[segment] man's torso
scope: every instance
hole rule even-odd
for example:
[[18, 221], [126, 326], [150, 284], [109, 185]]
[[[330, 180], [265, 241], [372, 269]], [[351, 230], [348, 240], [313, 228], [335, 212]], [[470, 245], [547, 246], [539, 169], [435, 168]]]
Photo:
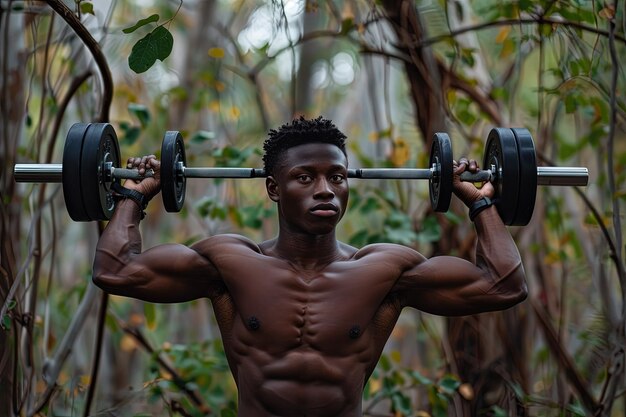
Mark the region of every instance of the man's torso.
[[240, 237], [224, 236], [210, 239], [196, 250], [210, 254], [209, 259], [222, 276], [211, 296], [230, 366], [239, 388], [239, 415], [305, 415], [309, 416], [360, 415], [362, 390], [365, 382], [375, 367], [385, 343], [401, 311], [401, 303], [393, 291], [394, 285], [403, 271], [422, 259], [417, 253], [395, 245], [374, 245], [359, 251], [344, 245], [341, 258], [315, 270], [303, 270], [283, 259], [267, 255], [272, 251]]

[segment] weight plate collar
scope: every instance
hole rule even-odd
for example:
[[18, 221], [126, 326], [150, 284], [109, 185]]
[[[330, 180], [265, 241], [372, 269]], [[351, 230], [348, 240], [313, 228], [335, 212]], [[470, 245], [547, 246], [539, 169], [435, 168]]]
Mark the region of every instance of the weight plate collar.
[[184, 202], [186, 190], [186, 178], [182, 172], [186, 164], [186, 159], [184, 143], [181, 134], [177, 131], [167, 131], [164, 137], [161, 150], [161, 188], [163, 203], [167, 212], [178, 212], [182, 209]]
[[515, 223], [518, 204], [518, 200], [520, 191], [519, 170], [519, 159], [516, 139], [511, 129], [505, 128], [495, 128], [490, 131], [486, 145], [483, 166], [492, 170], [493, 178], [492, 182], [496, 191], [497, 206], [500, 216], [505, 224], [510, 225]]
[[429, 191], [431, 206], [434, 211], [441, 212], [448, 211], [452, 195], [453, 181], [453, 158], [450, 137], [445, 133], [435, 133], [431, 148], [429, 163], [432, 173], [429, 183]]

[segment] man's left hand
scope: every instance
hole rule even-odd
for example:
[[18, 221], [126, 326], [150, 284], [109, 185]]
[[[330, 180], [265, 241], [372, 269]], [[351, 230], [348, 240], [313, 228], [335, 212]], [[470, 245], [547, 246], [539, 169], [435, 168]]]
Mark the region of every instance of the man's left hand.
[[456, 196], [464, 202], [469, 207], [476, 201], [485, 197], [494, 198], [495, 190], [491, 182], [486, 182], [478, 189], [474, 183], [459, 180], [460, 176], [463, 172], [468, 171], [473, 173], [479, 171], [479, 166], [476, 160], [473, 159], [469, 160], [463, 156], [459, 161], [453, 161], [454, 170], [453, 185], [453, 190]]

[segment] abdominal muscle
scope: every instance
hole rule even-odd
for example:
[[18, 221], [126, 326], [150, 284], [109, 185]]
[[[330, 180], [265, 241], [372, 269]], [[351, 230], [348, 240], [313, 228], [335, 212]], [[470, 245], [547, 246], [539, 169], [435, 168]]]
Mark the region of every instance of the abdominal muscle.
[[266, 354], [259, 352], [259, 356], [252, 354], [241, 362], [237, 372], [240, 403], [239, 410], [239, 417], [256, 416], [305, 416], [309, 417], [326, 416], [361, 416], [361, 396], [364, 380], [362, 364], [354, 364], [354, 358], [328, 358], [306, 346], [296, 350], [289, 351], [285, 356], [268, 358]]

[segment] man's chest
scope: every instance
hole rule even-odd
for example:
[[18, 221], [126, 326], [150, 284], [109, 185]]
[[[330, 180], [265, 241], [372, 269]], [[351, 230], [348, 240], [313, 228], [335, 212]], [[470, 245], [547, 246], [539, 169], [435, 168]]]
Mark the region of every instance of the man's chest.
[[386, 332], [385, 323], [392, 327], [397, 316], [392, 315], [384, 320], [380, 320], [381, 311], [388, 312], [388, 304], [397, 273], [374, 265], [361, 265], [356, 262], [342, 262], [319, 271], [305, 271], [294, 268], [283, 262], [261, 263], [254, 269], [253, 261], [244, 267], [237, 265], [225, 265], [223, 272], [224, 280], [236, 314], [232, 329], [239, 338], [261, 348], [294, 348], [305, 346], [328, 352], [335, 350], [338, 355], [346, 347], [365, 343], [372, 336], [372, 332]]

